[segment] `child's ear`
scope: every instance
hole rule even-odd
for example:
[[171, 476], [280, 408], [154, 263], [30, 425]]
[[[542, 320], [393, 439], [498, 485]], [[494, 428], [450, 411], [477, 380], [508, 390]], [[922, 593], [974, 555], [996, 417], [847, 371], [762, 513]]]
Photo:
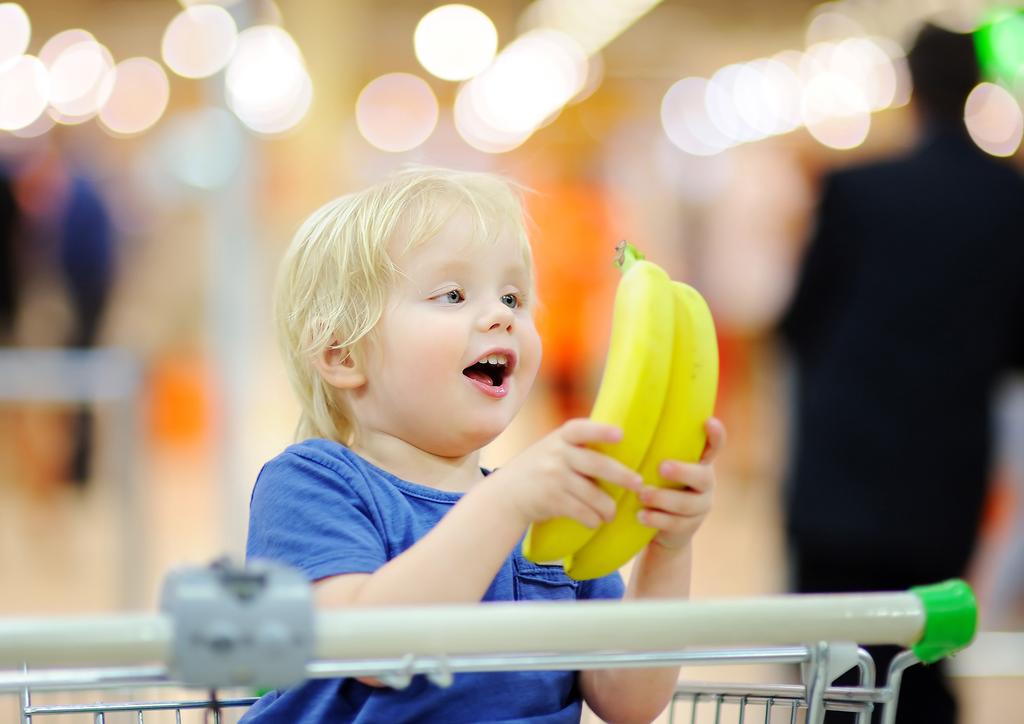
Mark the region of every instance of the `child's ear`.
[[314, 358], [314, 366], [326, 382], [337, 389], [356, 389], [366, 384], [366, 377], [349, 348], [339, 348], [332, 345]]

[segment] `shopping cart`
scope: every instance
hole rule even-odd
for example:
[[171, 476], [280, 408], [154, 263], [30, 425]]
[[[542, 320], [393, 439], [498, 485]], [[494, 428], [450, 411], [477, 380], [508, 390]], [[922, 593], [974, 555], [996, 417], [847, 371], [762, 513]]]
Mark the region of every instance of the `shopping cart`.
[[[881, 706], [885, 722], [894, 721], [902, 672], [911, 665], [936, 661], [970, 644], [976, 627], [976, 604], [969, 586], [958, 580], [900, 593], [798, 595], [702, 601], [560, 602], [313, 611], [308, 585], [299, 573], [276, 567], [237, 569], [222, 565], [173, 573], [165, 586], [161, 614], [0, 619], [0, 691], [17, 700], [21, 724], [70, 721], [70, 715], [92, 715], [94, 724], [206, 721], [233, 722], [255, 697], [224, 695], [245, 686], [285, 687], [307, 678], [375, 677], [398, 689], [419, 674], [444, 687], [459, 673], [510, 670], [575, 670], [630, 667], [799, 664], [800, 683], [685, 682], [678, 686], [669, 712], [671, 722], [821, 722], [827, 709], [857, 712], [859, 724], [869, 723], [873, 709]], [[47, 693], [141, 689], [149, 691], [145, 699], [80, 703], [38, 703]], [[908, 646], [894, 659], [883, 684], [877, 683], [873, 660], [865, 650], [851, 642]], [[159, 696], [163, 686], [205, 692], [204, 696]], [[837, 676], [856, 668], [856, 686], [832, 686]]]

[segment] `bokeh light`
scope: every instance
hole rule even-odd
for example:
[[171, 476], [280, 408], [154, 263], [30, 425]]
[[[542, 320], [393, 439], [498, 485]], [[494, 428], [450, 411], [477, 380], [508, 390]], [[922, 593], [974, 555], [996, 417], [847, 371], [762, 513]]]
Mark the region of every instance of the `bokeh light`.
[[719, 130], [707, 114], [705, 101], [709, 82], [702, 78], [691, 77], [679, 80], [669, 88], [662, 100], [661, 107], [661, 118], [662, 126], [669, 140], [680, 149], [693, 155], [702, 156], [714, 155], [733, 145], [733, 141]]
[[445, 80], [466, 80], [483, 71], [493, 60], [497, 49], [498, 37], [494, 24], [486, 14], [476, 8], [462, 4], [450, 4], [438, 7], [425, 14], [417, 25], [414, 35], [414, 48], [417, 59], [430, 74]]
[[985, 8], [999, 0], [957, 0], [953, 2], [938, 3], [931, 10], [928, 16], [928, 22], [950, 31], [963, 34], [972, 33], [984, 22]]
[[262, 25], [248, 28], [239, 34], [236, 51], [227, 69], [225, 81], [228, 104], [243, 123], [254, 131], [268, 135], [282, 133], [296, 126], [308, 112], [313, 96], [312, 83], [297, 45], [286, 31], [276, 26]]
[[974, 36], [981, 65], [988, 76], [995, 79], [1000, 79], [1012, 86], [1017, 83], [1024, 83], [1024, 9], [997, 8], [990, 11]]
[[891, 59], [881, 47], [870, 39], [857, 37], [845, 39], [836, 45], [829, 64], [832, 71], [848, 79], [862, 91], [869, 110], [877, 111], [890, 107], [896, 97], [897, 85], [897, 76]]
[[806, 124], [807, 130], [813, 138], [826, 147], [838, 150], [850, 150], [863, 144], [869, 134], [871, 123], [871, 116], [865, 112], [839, 116], [827, 116], [819, 118]]
[[60, 32], [52, 36], [42, 47], [38, 56], [48, 69], [52, 69], [53, 64], [65, 50], [78, 43], [86, 41], [95, 41], [95, 37], [88, 31], [79, 28], [75, 28]]
[[[839, 37], [814, 43], [804, 52], [786, 50], [769, 57], [724, 66], [707, 79], [687, 78], [671, 87], [663, 99], [661, 111], [663, 130], [675, 146], [695, 155], [713, 155], [729, 147], [787, 133], [805, 125], [813, 137], [830, 148], [849, 149], [862, 145], [871, 127], [870, 113], [906, 104], [911, 91], [905, 53], [898, 43], [882, 37]], [[853, 30], [854, 25], [837, 24], [834, 35], [841, 35], [840, 29]], [[703, 93], [703, 108], [698, 108], [698, 97]]]
[[798, 68], [799, 75], [804, 86], [808, 85], [819, 74], [830, 71], [832, 59], [837, 44], [830, 42], [819, 42], [808, 47], [800, 56]]
[[737, 71], [732, 79], [731, 88], [732, 97], [730, 101], [741, 123], [750, 130], [753, 138], [764, 138], [771, 134], [774, 127], [772, 105], [774, 98], [767, 95], [767, 81], [759, 64], [753, 62], [737, 64]]
[[495, 128], [491, 125], [479, 114], [478, 109], [483, 103], [476, 98], [480, 88], [471, 83], [467, 83], [460, 90], [456, 97], [453, 112], [453, 118], [456, 131], [468, 145], [483, 152], [493, 154], [508, 152], [522, 145], [532, 134], [533, 129], [517, 132], [510, 132]]
[[603, 57], [601, 53], [596, 53], [589, 56], [587, 60], [587, 74], [582, 87], [578, 93], [571, 99], [570, 103], [573, 104], [581, 103], [595, 93], [604, 81], [605, 65]]
[[31, 35], [31, 23], [23, 8], [18, 3], [6, 2], [0, 4], [0, 68], [24, 53], [28, 46]]
[[[705, 101], [708, 117], [721, 133], [733, 143], [740, 143], [757, 140], [766, 136], [745, 120], [737, 106], [737, 101], [742, 95], [750, 90], [750, 85], [759, 85], [761, 81], [759, 76], [750, 82], [743, 82], [744, 88], [739, 87], [744, 72], [756, 72], [741, 64], [731, 64], [722, 68], [713, 75], [708, 83], [705, 94]], [[748, 99], [743, 99], [748, 108], [748, 115], [761, 116], [760, 108], [752, 109]]]
[[910, 101], [912, 94], [912, 82], [905, 50], [897, 41], [884, 37], [872, 37], [872, 42], [888, 56], [892, 68], [895, 80], [895, 86], [894, 95], [889, 107], [896, 108], [907, 105]]
[[459, 93], [466, 94], [472, 103], [474, 115], [485, 125], [504, 136], [513, 137], [528, 135], [581, 91], [587, 78], [587, 58], [581, 47], [567, 35], [556, 31], [536, 30], [519, 37], [503, 50], [488, 68], [463, 86]]
[[663, 0], [588, 0], [584, 3], [577, 0], [536, 0], [526, 8], [519, 24], [525, 33], [532, 29], [541, 28], [556, 30], [573, 38], [589, 56], [599, 51]]
[[113, 72], [115, 78], [111, 95], [99, 113], [99, 118], [102, 125], [116, 135], [133, 135], [143, 132], [155, 124], [163, 114], [168, 104], [170, 88], [166, 74], [161, 66], [150, 58], [137, 57], [124, 60], [116, 66]]
[[416, 75], [405, 73], [391, 73], [379, 77], [370, 82], [359, 94], [356, 104], [356, 120], [359, 131], [370, 144], [379, 149], [390, 152], [404, 152], [417, 147], [429, 138], [437, 124], [439, 112], [437, 99], [427, 82]]
[[41, 136], [53, 128], [57, 124], [50, 114], [42, 111], [37, 118], [28, 125], [18, 129], [14, 129], [10, 131], [11, 135], [21, 138], [29, 139]]
[[[787, 133], [799, 127], [801, 120], [801, 85], [797, 72], [780, 57], [758, 60], [753, 64], [759, 72], [761, 80], [761, 87], [757, 96], [762, 107], [759, 116], [763, 114], [759, 122], [765, 125], [757, 127], [764, 133], [773, 135]], [[745, 104], [737, 100], [742, 114]], [[748, 117], [748, 122], [755, 123], [752, 119]]]
[[467, 85], [462, 88], [456, 97], [453, 117], [457, 133], [471, 146], [487, 154], [504, 154], [523, 144], [533, 131], [507, 132], [489, 125], [477, 112], [480, 103], [475, 97], [478, 88]]
[[1024, 135], [1024, 118], [1021, 107], [1010, 93], [1000, 86], [987, 82], [978, 85], [969, 95], [965, 105], [965, 123], [971, 137], [980, 148], [991, 155], [1005, 157], [1013, 155], [1020, 146]]
[[243, 161], [245, 150], [245, 140], [236, 118], [222, 108], [208, 107], [188, 113], [176, 115], [168, 119], [158, 132], [158, 141], [157, 145], [161, 168], [169, 171], [169, 175], [185, 186], [202, 190], [213, 190], [227, 185], [238, 171]]
[[833, 2], [820, 5], [813, 12], [813, 16], [807, 26], [805, 43], [808, 47], [820, 42], [836, 41], [865, 34], [865, 30], [860, 23], [848, 14], [840, 3]]
[[13, 131], [25, 128], [37, 120], [47, 107], [49, 92], [49, 77], [45, 66], [37, 57], [24, 55], [0, 67], [0, 129]]
[[869, 131], [871, 122], [866, 100], [860, 88], [844, 76], [831, 72], [823, 72], [814, 77], [804, 90], [802, 111], [804, 123], [812, 137], [827, 147], [843, 150], [855, 148], [865, 141]]
[[186, 8], [176, 15], [168, 25], [163, 36], [161, 48], [163, 61], [171, 70], [181, 76], [189, 78], [201, 78], [213, 75], [226, 66], [234, 53], [238, 38], [237, 27], [232, 17], [224, 8], [217, 5], [197, 4]]
[[94, 40], [85, 40], [71, 45], [60, 52], [50, 68], [50, 104], [57, 113], [56, 118], [61, 123], [78, 123], [93, 117], [106, 102], [113, 88], [114, 76], [111, 72], [114, 66], [111, 54], [104, 46]]

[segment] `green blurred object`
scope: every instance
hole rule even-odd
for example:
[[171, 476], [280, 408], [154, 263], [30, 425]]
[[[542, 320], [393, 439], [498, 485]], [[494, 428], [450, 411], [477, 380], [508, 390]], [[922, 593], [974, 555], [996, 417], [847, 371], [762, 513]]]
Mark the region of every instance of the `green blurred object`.
[[974, 34], [976, 49], [983, 74], [991, 80], [1000, 81], [1019, 94], [1024, 91], [1024, 8], [993, 8], [988, 11], [984, 19]]
[[964, 580], [952, 579], [938, 584], [913, 587], [909, 590], [920, 598], [926, 614], [926, 620], [922, 638], [912, 649], [922, 662], [931, 663], [947, 656], [965, 647], [973, 640], [977, 627], [977, 601], [971, 588]]

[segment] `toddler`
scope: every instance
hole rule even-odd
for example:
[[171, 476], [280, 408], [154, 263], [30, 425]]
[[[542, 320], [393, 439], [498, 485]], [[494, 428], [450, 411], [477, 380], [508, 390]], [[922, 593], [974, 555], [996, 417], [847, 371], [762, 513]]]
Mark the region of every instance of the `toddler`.
[[[247, 557], [276, 560], [300, 568], [313, 582], [318, 607], [448, 604], [489, 601], [679, 598], [688, 596], [692, 536], [709, 509], [714, 478], [711, 462], [725, 438], [721, 422], [708, 420], [709, 444], [700, 465], [665, 460], [659, 472], [674, 488], [645, 487], [638, 473], [587, 446], [621, 439], [621, 429], [583, 419], [570, 420], [494, 472], [480, 468], [480, 451], [509, 425], [528, 395], [541, 361], [541, 343], [532, 318], [535, 303], [531, 253], [516, 186], [496, 175], [414, 167], [366, 190], [336, 199], [314, 212], [298, 231], [281, 264], [274, 305], [279, 337], [290, 380], [302, 406], [296, 443], [263, 466], [252, 493]], [[547, 671], [457, 674], [452, 687], [440, 688], [419, 675], [405, 690], [390, 689], [371, 679], [318, 680], [265, 696], [246, 713], [246, 722], [579, 722], [583, 701], [607, 721], [651, 721], [667, 704], [679, 673], [676, 667], [655, 670]], [[560, 565], [538, 565], [523, 558], [519, 545], [529, 524], [565, 515], [594, 528], [614, 516], [614, 501], [595, 484], [596, 477], [637, 492], [645, 506], [640, 519], [660, 533], [636, 559], [628, 589], [618, 574], [580, 583], [567, 578]]]

